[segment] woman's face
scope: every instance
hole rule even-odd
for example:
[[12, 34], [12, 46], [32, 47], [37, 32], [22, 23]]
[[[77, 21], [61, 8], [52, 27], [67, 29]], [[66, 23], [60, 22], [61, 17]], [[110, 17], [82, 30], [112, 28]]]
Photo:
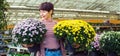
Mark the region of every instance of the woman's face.
[[51, 18], [51, 11], [49, 12], [45, 10], [40, 10], [40, 15], [42, 19], [47, 19]]

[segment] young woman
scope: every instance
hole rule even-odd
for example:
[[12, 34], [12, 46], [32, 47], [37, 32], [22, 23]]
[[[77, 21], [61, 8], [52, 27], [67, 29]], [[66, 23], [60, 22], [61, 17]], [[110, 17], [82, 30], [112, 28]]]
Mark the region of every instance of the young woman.
[[44, 39], [40, 47], [40, 52], [36, 54], [39, 56], [67, 56], [65, 54], [65, 50], [63, 44], [61, 40], [57, 40], [53, 32], [53, 28], [54, 26], [57, 22], [53, 20], [52, 15], [53, 15], [54, 7], [52, 3], [48, 2], [45, 2], [41, 4], [39, 8], [41, 19], [42, 17], [41, 21], [45, 24], [47, 31], [44, 37]]

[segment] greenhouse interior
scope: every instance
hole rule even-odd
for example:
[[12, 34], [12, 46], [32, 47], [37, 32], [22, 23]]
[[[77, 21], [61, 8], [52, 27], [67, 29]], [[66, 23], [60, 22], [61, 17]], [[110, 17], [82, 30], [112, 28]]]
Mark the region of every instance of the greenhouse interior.
[[120, 56], [120, 0], [0, 0], [0, 56]]

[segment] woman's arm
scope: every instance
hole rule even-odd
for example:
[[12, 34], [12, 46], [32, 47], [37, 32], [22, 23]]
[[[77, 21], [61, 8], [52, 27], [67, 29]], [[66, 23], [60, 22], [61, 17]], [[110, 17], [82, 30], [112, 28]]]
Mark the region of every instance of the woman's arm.
[[60, 44], [62, 55], [62, 56], [66, 56], [66, 52], [64, 46], [62, 39], [60, 39]]

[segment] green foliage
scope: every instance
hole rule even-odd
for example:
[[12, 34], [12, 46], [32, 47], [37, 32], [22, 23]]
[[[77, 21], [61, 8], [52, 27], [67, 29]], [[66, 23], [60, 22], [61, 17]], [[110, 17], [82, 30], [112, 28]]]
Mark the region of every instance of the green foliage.
[[109, 31], [111, 32], [107, 32], [101, 35], [100, 43], [100, 47], [101, 49], [104, 53], [108, 53], [113, 52], [120, 53], [120, 32], [119, 32]]
[[10, 6], [9, 5], [5, 0], [0, 0], [0, 29], [4, 29], [7, 24], [6, 16], [4, 12], [8, 10], [6, 9]]

